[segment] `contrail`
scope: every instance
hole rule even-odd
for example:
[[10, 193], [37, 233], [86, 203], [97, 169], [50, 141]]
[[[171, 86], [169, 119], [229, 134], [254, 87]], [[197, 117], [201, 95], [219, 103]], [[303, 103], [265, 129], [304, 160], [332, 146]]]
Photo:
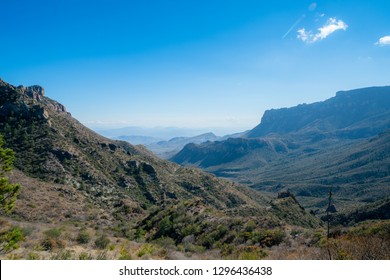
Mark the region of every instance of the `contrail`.
[[306, 15], [304, 13], [290, 28], [284, 35], [282, 38], [283, 39], [299, 24], [303, 19], [303, 17], [304, 19]]

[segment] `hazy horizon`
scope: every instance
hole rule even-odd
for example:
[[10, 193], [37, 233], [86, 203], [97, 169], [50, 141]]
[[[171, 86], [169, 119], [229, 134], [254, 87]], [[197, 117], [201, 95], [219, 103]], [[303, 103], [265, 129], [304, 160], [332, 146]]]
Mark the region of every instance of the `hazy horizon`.
[[176, 137], [192, 137], [202, 135], [200, 134], [212, 133], [220, 137], [243, 132], [253, 128], [254, 127], [246, 128], [236, 128], [238, 129], [219, 127], [175, 127], [173, 126], [169, 127], [157, 126], [153, 127], [131, 126], [106, 127], [102, 126], [88, 126], [89, 128], [102, 135], [106, 137], [112, 138], [116, 138], [120, 136], [134, 136], [149, 137], [156, 138], [156, 140], [169, 140]]

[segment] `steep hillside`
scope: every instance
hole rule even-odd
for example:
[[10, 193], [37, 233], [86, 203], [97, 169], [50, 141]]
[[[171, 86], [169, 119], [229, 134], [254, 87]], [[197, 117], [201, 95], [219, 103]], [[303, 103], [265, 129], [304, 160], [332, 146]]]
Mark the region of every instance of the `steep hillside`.
[[4, 135], [8, 147], [12, 148], [17, 154], [15, 166], [26, 174], [50, 182], [71, 185], [93, 198], [95, 202], [107, 205], [124, 204], [128, 203], [130, 207], [145, 207], [177, 200], [198, 197], [217, 208], [227, 208], [247, 204], [258, 205], [257, 199], [261, 201], [260, 196], [252, 196], [254, 199], [241, 193], [233, 183], [221, 180], [197, 170], [184, 168], [172, 163], [161, 160], [142, 147], [133, 146], [123, 141], [113, 141], [103, 137], [86, 128], [71, 116], [62, 105], [44, 96], [44, 91], [40, 86], [26, 87], [15, 87], [0, 80], [0, 133]]

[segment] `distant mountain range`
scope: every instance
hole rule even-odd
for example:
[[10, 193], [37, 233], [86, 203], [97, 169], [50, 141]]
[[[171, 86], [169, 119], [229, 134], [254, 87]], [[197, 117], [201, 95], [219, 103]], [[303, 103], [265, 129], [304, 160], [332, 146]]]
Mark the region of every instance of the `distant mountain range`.
[[287, 188], [294, 192], [303, 204], [312, 208], [322, 206], [322, 201], [332, 185], [340, 207], [347, 207], [366, 201], [372, 201], [390, 194], [390, 87], [373, 87], [339, 92], [335, 96], [322, 102], [299, 105], [291, 108], [275, 109], [265, 112], [260, 124], [240, 138], [197, 144], [188, 144], [181, 151], [171, 158], [172, 161], [185, 165], [197, 166], [218, 176], [232, 179], [263, 191], [277, 192]]
[[128, 142], [133, 145], [147, 145], [158, 142], [163, 141], [163, 139], [154, 137], [137, 135], [122, 135], [114, 137], [109, 137], [115, 140], [120, 140]]
[[[212, 141], [222, 140], [230, 138], [235, 138], [243, 136], [246, 132], [231, 134], [223, 136], [216, 136], [213, 132], [204, 133], [194, 136], [176, 136], [168, 140], [163, 139], [149, 136], [135, 135], [128, 135], [112, 136], [119, 132], [132, 131], [137, 131], [141, 133], [144, 131], [145, 133], [148, 131], [140, 128], [130, 128], [116, 129], [104, 131], [105, 135], [111, 135], [110, 138], [117, 140], [122, 140], [134, 145], [143, 145], [152, 152], [159, 157], [163, 159], [168, 159], [177, 153], [186, 145], [192, 143], [196, 144], [200, 144], [205, 142]], [[157, 130], [156, 134], [150, 133], [155, 135], [166, 136], [168, 132], [168, 134], [175, 133], [193, 134], [197, 130], [182, 129], [178, 129], [162, 128]], [[161, 133], [157, 132], [161, 129]]]
[[167, 159], [171, 157], [181, 150], [186, 144], [193, 143], [198, 144], [210, 141], [216, 141], [222, 138], [217, 136], [212, 133], [206, 133], [197, 136], [191, 137], [175, 137], [167, 141], [162, 141], [146, 144], [145, 146], [150, 150], [157, 155], [162, 158]]
[[[216, 127], [207, 127], [193, 128], [169, 126], [167, 127], [160, 126], [152, 127], [132, 126], [116, 128], [104, 128], [93, 125], [89, 127], [101, 135], [106, 137], [114, 139], [118, 139], [118, 137], [145, 137], [148, 143], [147, 137], [158, 139], [153, 142], [164, 141], [168, 141], [173, 138], [180, 137], [194, 137], [211, 132], [217, 135], [227, 135], [231, 134], [232, 128]], [[147, 144], [145, 143], [138, 143], [141, 144]], [[134, 139], [137, 141], [139, 139]]]

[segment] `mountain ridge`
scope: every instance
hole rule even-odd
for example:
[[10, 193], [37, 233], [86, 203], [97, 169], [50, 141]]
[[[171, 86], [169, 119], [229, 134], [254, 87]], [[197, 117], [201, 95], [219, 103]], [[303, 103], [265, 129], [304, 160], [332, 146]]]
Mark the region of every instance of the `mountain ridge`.
[[[218, 176], [234, 180], [262, 191], [279, 192], [280, 186], [291, 189], [303, 203], [305, 207], [317, 207], [319, 197], [325, 197], [331, 185], [340, 185], [336, 197], [341, 204], [350, 204], [377, 199], [382, 195], [390, 195], [390, 191], [386, 185], [390, 180], [389, 163], [387, 155], [390, 148], [387, 143], [390, 129], [390, 87], [374, 87], [338, 92], [336, 96], [321, 102], [280, 109], [266, 111], [260, 124], [250, 131], [242, 138], [186, 146], [170, 160], [180, 164], [199, 167]], [[348, 197], [352, 203], [343, 200]]]
[[[340, 91], [336, 93], [336, 96], [321, 102], [317, 102], [309, 104], [302, 104], [288, 108], [266, 110], [262, 118], [260, 124], [247, 133], [247, 138], [255, 138], [265, 136], [270, 133], [285, 134], [302, 130], [312, 125], [320, 131], [325, 131], [347, 129], [350, 125], [371, 117], [385, 113], [389, 114], [390, 104], [390, 85], [383, 87], [372, 87], [347, 91]], [[390, 128], [390, 123], [386, 123], [385, 126], [379, 127], [378, 130], [373, 131], [373, 134], [383, 131], [383, 127]], [[372, 98], [375, 102], [367, 102]]]

